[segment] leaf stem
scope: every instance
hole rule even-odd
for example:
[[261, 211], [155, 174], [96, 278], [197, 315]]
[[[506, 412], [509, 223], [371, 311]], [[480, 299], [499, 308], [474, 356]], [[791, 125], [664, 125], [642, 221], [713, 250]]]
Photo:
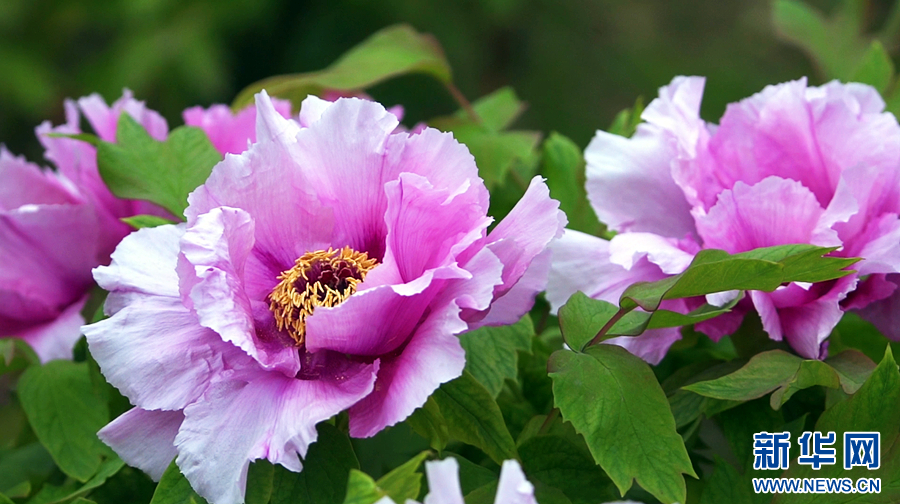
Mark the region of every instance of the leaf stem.
[[634, 308], [620, 308], [607, 322], [589, 342], [583, 349], [594, 345], [600, 343], [608, 331], [623, 317]]
[[560, 410], [555, 406], [548, 414], [545, 420], [539, 429], [538, 434], [546, 434], [552, 424], [560, 414]]
[[452, 82], [447, 82], [446, 87], [451, 95], [466, 113], [475, 123], [480, 124], [483, 122], [481, 118], [474, 109], [472, 105], [460, 91]]

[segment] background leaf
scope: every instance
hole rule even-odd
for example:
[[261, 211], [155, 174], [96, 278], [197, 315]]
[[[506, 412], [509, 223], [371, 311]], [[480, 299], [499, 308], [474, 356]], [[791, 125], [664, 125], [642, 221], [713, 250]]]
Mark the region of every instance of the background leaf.
[[271, 504], [342, 504], [346, 495], [348, 479], [351, 469], [359, 469], [359, 463], [347, 436], [328, 423], [323, 422], [317, 426], [318, 438], [310, 447], [304, 460], [304, 469], [299, 473], [292, 473], [280, 465], [275, 466]]
[[530, 352], [534, 329], [530, 317], [527, 315], [513, 325], [493, 327], [487, 326], [460, 335], [460, 341], [466, 352], [466, 369], [496, 398], [503, 386], [505, 379], [516, 379], [518, 368], [518, 351]]
[[201, 497], [191, 488], [190, 484], [180, 471], [174, 461], [172, 461], [160, 480], [154, 493], [150, 504], [206, 504], [206, 500]]

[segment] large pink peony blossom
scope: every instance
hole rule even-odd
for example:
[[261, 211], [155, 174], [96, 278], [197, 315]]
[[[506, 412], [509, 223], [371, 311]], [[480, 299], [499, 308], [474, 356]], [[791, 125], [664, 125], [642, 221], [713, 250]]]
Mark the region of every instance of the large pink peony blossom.
[[30, 344], [42, 361], [72, 357], [72, 349], [80, 334], [79, 327], [85, 323], [80, 313], [87, 299], [87, 294], [92, 285], [91, 268], [99, 264], [98, 222], [93, 208], [67, 179], [12, 155], [0, 146], [0, 255], [3, 259], [0, 263], [0, 337], [20, 337]]
[[349, 408], [351, 436], [367, 437], [408, 417], [439, 385], [460, 375], [466, 359], [456, 335], [481, 325], [511, 323], [524, 315], [543, 286], [549, 265], [548, 244], [561, 233], [566, 221], [542, 180], [534, 179], [521, 202], [488, 234], [488, 194], [469, 152], [449, 134], [430, 129], [414, 135], [394, 133], [398, 119], [375, 102], [342, 98], [333, 104], [310, 96], [303, 104], [298, 123], [282, 118], [264, 93], [257, 96], [257, 142], [239, 156], [227, 155], [204, 184], [190, 195], [186, 224], [139, 230], [121, 241], [110, 266], [95, 269], [95, 280], [110, 292], [106, 307], [110, 319], [82, 328], [106, 378], [138, 406], [106, 426], [99, 434], [125, 460], [158, 478], [173, 457], [196, 491], [215, 504], [242, 502], [249, 461], [262, 458], [300, 472], [302, 457], [316, 437], [315, 424]]
[[[715, 248], [737, 253], [760, 247], [799, 243], [841, 247], [835, 255], [865, 258], [854, 267], [859, 273], [834, 281], [814, 285], [790, 284], [771, 293], [753, 292], [731, 313], [697, 326], [715, 339], [734, 331], [749, 308], [756, 309], [770, 338], [787, 341], [802, 357], [821, 358], [825, 353], [824, 342], [846, 309], [862, 309], [893, 339], [900, 339], [897, 324], [890, 324], [890, 303], [896, 304], [896, 275], [900, 270], [900, 127], [876, 91], [866, 85], [833, 83], [808, 88], [804, 79], [769, 87], [749, 98], [729, 106], [717, 127], [698, 118], [704, 79], [678, 77], [643, 111], [641, 124], [631, 139], [599, 131], [586, 150], [588, 196], [599, 217], [618, 233], [610, 242], [569, 230], [555, 245], [548, 297], [557, 308], [577, 289], [597, 298], [614, 302], [629, 283], [680, 273], [700, 248]], [[615, 341], [651, 362], [658, 362], [680, 334], [677, 329], [662, 329], [634, 338], [619, 338]], [[722, 304], [730, 295], [724, 293], [708, 297], [715, 304]], [[685, 300], [680, 309], [696, 307], [700, 300]]]

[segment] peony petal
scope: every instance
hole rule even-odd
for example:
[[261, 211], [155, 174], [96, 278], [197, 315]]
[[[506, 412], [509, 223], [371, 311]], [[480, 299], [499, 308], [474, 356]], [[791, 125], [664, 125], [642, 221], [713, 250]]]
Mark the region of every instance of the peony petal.
[[213, 332], [198, 324], [196, 316], [189, 312], [176, 297], [147, 296], [133, 301], [108, 319], [82, 327], [92, 354], [99, 364], [106, 379], [123, 393], [134, 404], [146, 409], [174, 410], [183, 408], [195, 400], [204, 392], [213, 374], [222, 368], [219, 353], [228, 349]]
[[333, 416], [372, 392], [378, 365], [372, 364], [349, 364], [339, 373], [313, 380], [294, 379], [278, 373], [260, 371], [238, 378], [214, 384], [201, 400], [185, 408], [185, 420], [175, 440], [178, 453], [177, 464], [197, 492], [213, 504], [235, 504], [243, 502], [249, 462], [262, 458], [296, 472], [302, 469], [300, 458], [306, 454], [308, 447], [316, 438], [316, 424]]
[[715, 206], [710, 209], [708, 215], [697, 215], [697, 229], [704, 242], [705, 247], [725, 250], [730, 253], [744, 252], [755, 248], [798, 243], [810, 243], [823, 246], [840, 246], [840, 241], [832, 230], [822, 226], [821, 219], [824, 213], [811, 191], [796, 181], [775, 177], [770, 177], [750, 187], [742, 182], [736, 183], [733, 189], [721, 192]]
[[145, 472], [155, 481], [159, 481], [167, 468], [176, 455], [174, 441], [185, 415], [180, 411], [150, 411], [137, 408], [133, 408], [118, 417], [98, 432], [98, 437], [109, 446], [129, 465], [140, 469]]
[[417, 408], [422, 406], [430, 395], [442, 384], [460, 376], [465, 365], [465, 354], [456, 335], [467, 329], [467, 325], [458, 318], [459, 309], [453, 306], [431, 315], [423, 322], [401, 353], [395, 357], [383, 357], [375, 389], [371, 394], [350, 408], [350, 434], [354, 437], [370, 437], [384, 429], [405, 419]]
[[689, 211], [690, 207], [682, 190], [672, 177], [672, 163], [679, 154], [679, 149], [691, 150], [705, 127], [699, 117], [699, 102], [702, 95], [703, 80], [696, 78], [679, 78], [668, 87], [660, 89], [660, 97], [654, 100], [642, 115], [648, 122], [639, 125], [635, 134], [630, 138], [599, 131], [585, 150], [586, 168], [586, 187], [589, 199], [600, 220], [616, 231], [649, 232], [669, 237], [680, 238], [693, 233], [694, 227]]
[[[239, 154], [247, 150], [248, 146], [256, 141], [256, 122], [257, 110], [255, 106], [249, 106], [236, 113], [232, 112], [231, 108], [226, 105], [217, 104], [205, 109], [198, 106], [187, 109], [182, 113], [185, 124], [191, 126], [198, 127], [204, 131], [216, 149], [224, 155], [228, 153]], [[291, 103], [286, 100], [271, 99], [272, 104], [276, 111], [284, 118], [291, 118]]]
[[499, 483], [495, 499], [493, 504], [537, 504], [534, 494], [534, 487], [526, 478], [518, 462], [514, 460], [506, 460], [502, 465]]
[[425, 468], [428, 481], [429, 492], [424, 499], [423, 504], [464, 504], [463, 496], [461, 490], [459, 479], [459, 468], [458, 463], [454, 457], [448, 457], [439, 461], [429, 461], [425, 462]]
[[[480, 320], [475, 321], [467, 317], [463, 317], [469, 324], [469, 330], [473, 330], [483, 326], [497, 326], [514, 324], [530, 311], [534, 304], [536, 295], [546, 289], [551, 263], [552, 252], [548, 249], [536, 256], [519, 280], [506, 292], [491, 302], [489, 310]], [[474, 273], [477, 277], [480, 273]]]
[[84, 202], [67, 180], [50, 171], [44, 171], [37, 165], [27, 162], [24, 157], [13, 156], [4, 146], [0, 145], [0, 206], [0, 211], [14, 210], [25, 205], [72, 205]]
[[54, 359], [72, 359], [74, 346], [81, 336], [81, 326], [85, 323], [81, 313], [89, 296], [85, 296], [68, 307], [54, 319], [48, 323], [37, 325], [21, 331], [15, 335], [26, 341], [36, 352], [43, 364]]
[[609, 244], [610, 261], [630, 270], [638, 260], [645, 257], [652, 263], [657, 265], [664, 273], [672, 275], [681, 273], [689, 266], [699, 248], [695, 243], [691, 242], [692, 253], [681, 248], [676, 240], [649, 233], [620, 233], [613, 237]]
[[168, 127], [164, 118], [156, 112], [146, 108], [145, 103], [134, 99], [131, 90], [123, 90], [123, 96], [108, 107], [102, 97], [96, 93], [78, 100], [78, 105], [98, 136], [103, 140], [110, 142], [114, 142], [116, 138], [116, 132], [119, 118], [122, 112], [126, 112], [140, 124], [144, 127], [150, 136], [161, 141], [165, 139], [168, 133]]
[[[289, 375], [295, 374], [299, 368], [296, 352], [292, 345], [286, 345], [280, 340], [263, 339], [257, 332], [253, 306], [244, 287], [245, 266], [254, 246], [254, 221], [246, 211], [237, 208], [219, 207], [195, 218], [194, 223], [187, 228], [181, 240], [181, 252], [178, 269], [183, 300], [194, 309], [201, 325], [211, 329], [220, 335], [223, 340], [236, 345], [267, 368], [277, 368]], [[271, 314], [264, 311], [267, 321], [271, 319]], [[263, 299], [253, 300], [262, 303]]]
[[897, 285], [900, 284], [900, 274], [886, 275], [884, 282], [894, 284], [893, 294], [888, 297], [869, 304], [864, 308], [859, 311], [861, 316], [872, 323], [886, 336], [892, 340], [896, 341], [900, 341], [900, 290], [897, 289]]

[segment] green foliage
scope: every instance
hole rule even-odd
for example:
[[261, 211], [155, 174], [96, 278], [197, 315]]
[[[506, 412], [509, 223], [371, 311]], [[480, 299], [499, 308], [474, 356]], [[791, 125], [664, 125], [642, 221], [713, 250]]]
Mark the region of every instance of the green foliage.
[[676, 431], [674, 419], [664, 394], [648, 365], [622, 348], [610, 345], [597, 345], [588, 348], [585, 354], [559, 350], [553, 354], [548, 365], [553, 383], [554, 400], [564, 419], [570, 422], [585, 439], [595, 460], [604, 469], [623, 495], [635, 480], [646, 490], [665, 503], [685, 502], [686, 491], [682, 473], [696, 477], [682, 439]]
[[[849, 477], [855, 479], [859, 477], [880, 477], [882, 482], [881, 494], [866, 495], [867, 502], [874, 504], [899, 502], [900, 498], [900, 444], [898, 440], [900, 425], [897, 421], [900, 416], [900, 372], [889, 347], [884, 357], [859, 390], [848, 399], [831, 406], [820, 416], [815, 426], [815, 432], [836, 432], [836, 441], [833, 447], [839, 455], [844, 453], [843, 433], [848, 431], [859, 432], [881, 432], [881, 467], [875, 471], [860, 466], [845, 472], [841, 463], [822, 466], [818, 471], [807, 465], [791, 464], [784, 477]], [[784, 504], [858, 502], [853, 494], [786, 494], [774, 496], [773, 503]]]
[[432, 396], [445, 420], [450, 436], [480, 449], [498, 464], [505, 460], [518, 457], [514, 441], [505, 423], [499, 407], [490, 392], [467, 371], [463, 371], [463, 376], [442, 385]]
[[98, 472], [104, 459], [111, 456], [111, 452], [97, 437], [96, 432], [110, 420], [107, 403], [96, 395], [87, 364], [56, 360], [41, 366], [32, 366], [23, 373], [18, 385], [18, 393], [22, 406], [37, 437], [47, 449], [61, 470], [79, 481], [86, 482]]
[[396, 503], [401, 503], [418, 498], [421, 489], [422, 475], [418, 470], [422, 463], [428, 457], [428, 452], [423, 452], [403, 464], [376, 481], [364, 473], [352, 469], [347, 487], [347, 494], [342, 504], [372, 504], [386, 496], [390, 498]]
[[0, 340], [0, 376], [9, 373], [21, 371], [31, 365], [38, 363], [39, 359], [35, 352], [25, 341], [18, 338], [4, 338]]
[[599, 222], [593, 209], [589, 203], [585, 188], [585, 162], [580, 148], [568, 138], [554, 131], [544, 142], [542, 146], [541, 174], [546, 177], [551, 197], [559, 201], [561, 210], [565, 212], [569, 221], [566, 228], [593, 234], [600, 234], [606, 229]]
[[44, 485], [38, 493], [29, 500], [29, 504], [59, 504], [81, 498], [102, 485], [111, 477], [117, 473], [124, 465], [124, 462], [117, 457], [113, 457], [103, 462], [95, 475], [82, 485], [78, 485], [73, 483], [67, 483], [62, 486]]
[[104, 181], [114, 194], [122, 198], [146, 200], [158, 204], [179, 218], [187, 206], [187, 195], [207, 179], [214, 165], [221, 160], [221, 156], [211, 143], [204, 132], [197, 128], [185, 126], [174, 129], [163, 142], [155, 140], [128, 114], [121, 114], [116, 131], [116, 143], [102, 142], [97, 149], [98, 168]]
[[206, 500], [201, 497], [191, 488], [190, 484], [180, 471], [174, 461], [172, 461], [160, 480], [154, 493], [150, 504], [206, 504]]
[[519, 351], [530, 353], [534, 329], [530, 317], [527, 315], [514, 325], [495, 327], [484, 327], [460, 335], [460, 342], [466, 352], [466, 369], [496, 398], [503, 386], [505, 379], [515, 379], [518, 371], [518, 355]]
[[607, 131], [614, 134], [626, 137], [632, 137], [641, 121], [641, 115], [644, 109], [643, 98], [638, 96], [633, 107], [623, 110], [618, 113]]
[[275, 466], [270, 504], [341, 504], [346, 494], [346, 487], [350, 471], [359, 469], [359, 463], [347, 436], [328, 423], [323, 422], [317, 426], [318, 438], [310, 447], [304, 461], [304, 469], [299, 473], [291, 472], [281, 466]]
[[411, 429], [428, 441], [431, 448], [440, 453], [444, 450], [450, 438], [449, 428], [441, 412], [440, 408], [433, 397], [429, 397], [424, 405], [414, 411], [407, 421]]
[[328, 90], [332, 90], [351, 93], [360, 91], [390, 78], [409, 73], [425, 73], [446, 84], [451, 83], [451, 70], [439, 44], [432, 36], [418, 33], [409, 25], [394, 25], [378, 31], [346, 53], [326, 69], [316, 72], [271, 77], [250, 85], [239, 93], [232, 104], [235, 111], [253, 103], [253, 95], [264, 89], [271, 95], [289, 99], [299, 108], [299, 104], [310, 94], [319, 95]]
[[585, 504], [612, 501], [618, 497], [616, 490], [609, 478], [595, 463], [589, 451], [585, 450], [583, 439], [555, 434], [539, 434], [523, 441], [519, 447], [523, 468], [532, 483], [536, 485], [541, 484], [558, 489], [574, 504]]

